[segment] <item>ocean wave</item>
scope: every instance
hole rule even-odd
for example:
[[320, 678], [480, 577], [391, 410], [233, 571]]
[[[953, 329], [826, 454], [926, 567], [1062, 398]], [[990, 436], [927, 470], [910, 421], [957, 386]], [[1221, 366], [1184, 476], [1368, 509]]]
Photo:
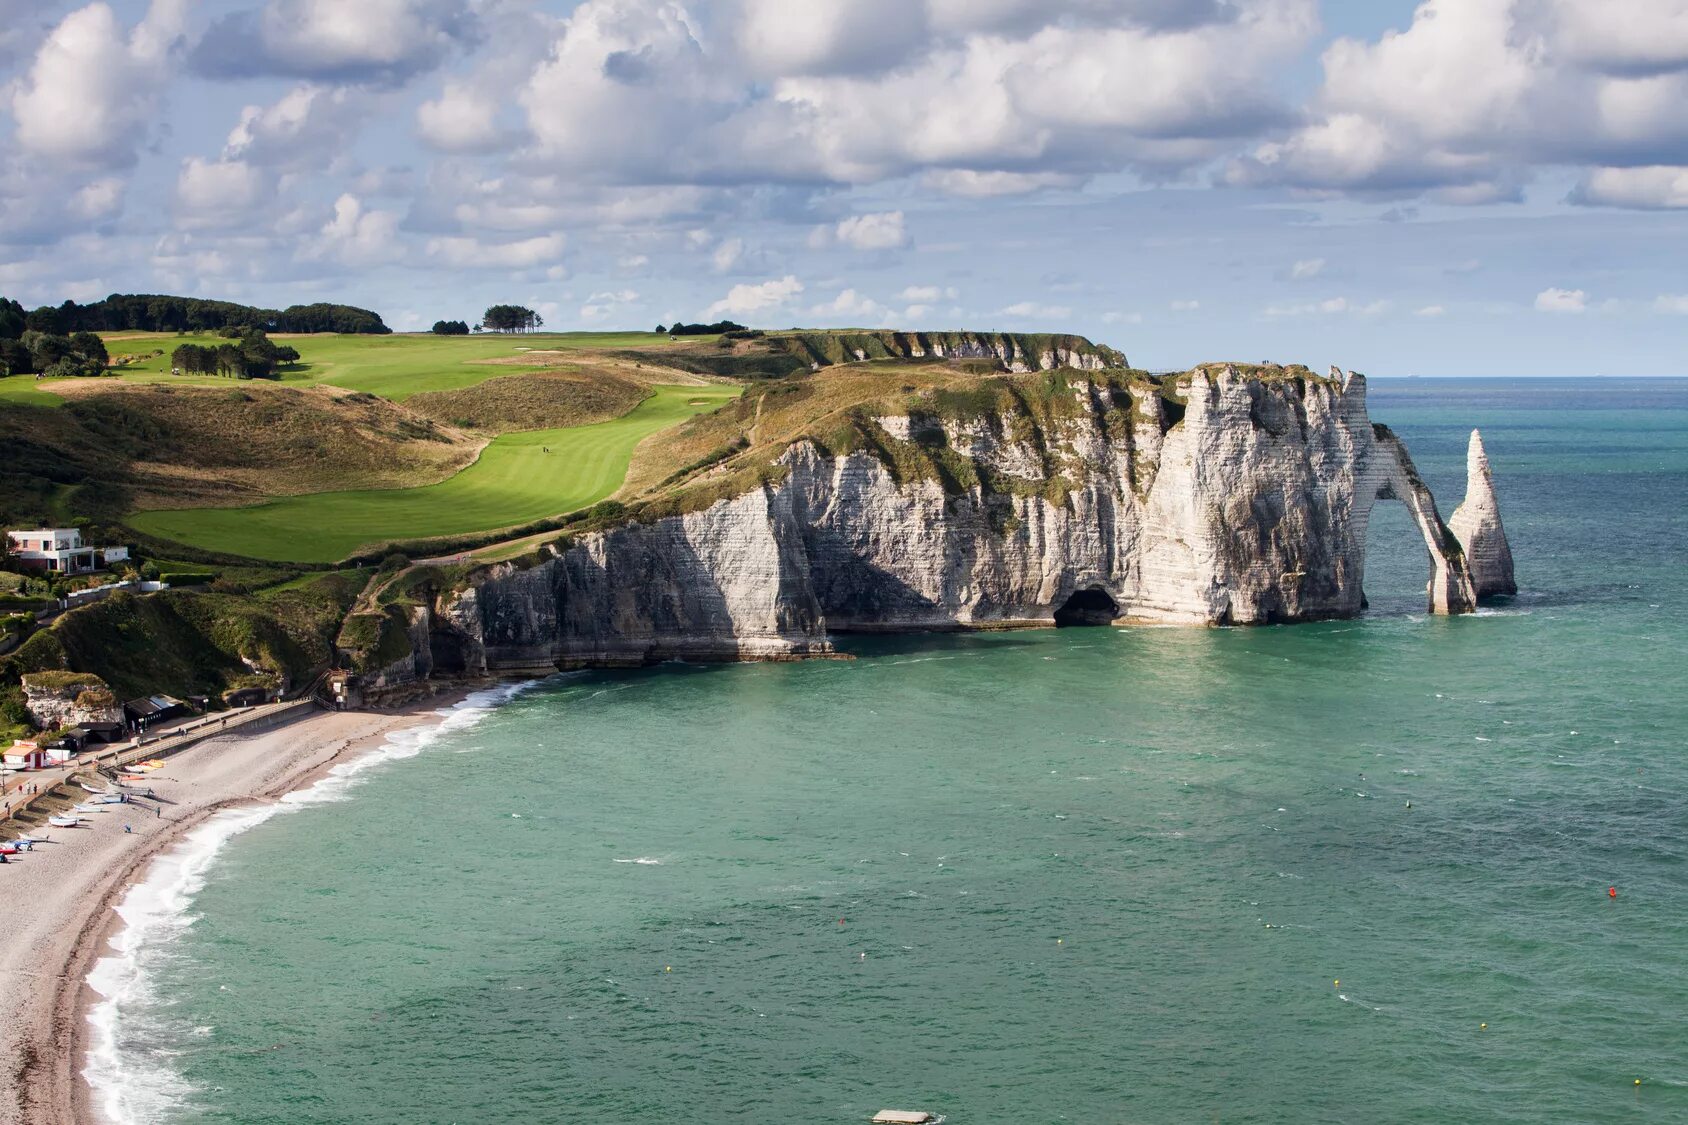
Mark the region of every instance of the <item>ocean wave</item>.
[[104, 1119], [117, 1125], [130, 1125], [167, 1120], [177, 1115], [194, 1091], [173, 1067], [173, 1053], [155, 1047], [155, 1037], [139, 1025], [157, 1001], [151, 974], [163, 950], [193, 926], [192, 903], [205, 884], [207, 872], [229, 841], [280, 814], [346, 800], [350, 789], [374, 766], [414, 757], [440, 740], [477, 724], [497, 707], [541, 682], [528, 681], [473, 693], [455, 706], [440, 711], [441, 722], [393, 732], [372, 752], [333, 767], [310, 786], [287, 794], [273, 804], [220, 811], [152, 861], [142, 882], [132, 884], [114, 909], [122, 923], [109, 940], [110, 953], [95, 962], [86, 981], [99, 998], [89, 1010], [90, 1043], [84, 1075]]

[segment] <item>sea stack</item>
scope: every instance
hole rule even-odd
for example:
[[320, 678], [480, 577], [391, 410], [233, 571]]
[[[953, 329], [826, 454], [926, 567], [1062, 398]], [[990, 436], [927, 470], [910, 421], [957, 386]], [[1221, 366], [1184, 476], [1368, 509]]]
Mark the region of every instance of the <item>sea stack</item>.
[[1467, 464], [1467, 490], [1463, 501], [1454, 512], [1447, 525], [1462, 545], [1477, 596], [1513, 595], [1517, 592], [1513, 559], [1501, 519], [1495, 494], [1490, 466], [1479, 430], [1473, 430], [1469, 441]]

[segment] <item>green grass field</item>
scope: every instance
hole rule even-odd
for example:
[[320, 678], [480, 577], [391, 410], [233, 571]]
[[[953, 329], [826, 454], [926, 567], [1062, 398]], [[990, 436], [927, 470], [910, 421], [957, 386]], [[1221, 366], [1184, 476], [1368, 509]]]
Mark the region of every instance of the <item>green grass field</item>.
[[41, 389], [40, 387], [51, 384], [46, 382], [38, 384], [34, 375], [14, 375], [0, 378], [0, 403], [35, 406], [54, 407], [62, 405], [64, 401], [62, 397]]
[[507, 434], [495, 439], [472, 465], [442, 483], [418, 488], [324, 493], [285, 498], [247, 508], [162, 510], [137, 513], [128, 522], [151, 535], [211, 550], [273, 561], [330, 562], [346, 558], [362, 547], [389, 542], [475, 533], [516, 526], [583, 508], [614, 493], [624, 479], [634, 447], [647, 436], [696, 414], [716, 408], [741, 393], [738, 387], [661, 386], [624, 417], [593, 425]]
[[[485, 334], [462, 337], [443, 337], [430, 334], [277, 336], [278, 340], [300, 351], [301, 363], [282, 373], [281, 382], [294, 385], [328, 384], [400, 401], [416, 393], [464, 388], [495, 377], [520, 373], [524, 367], [473, 362], [521, 355], [525, 351], [568, 351], [589, 349], [660, 348], [675, 346], [666, 335], [634, 332]], [[177, 384], [228, 385], [232, 380], [211, 376], [171, 376], [168, 353], [182, 343], [214, 346], [225, 341], [216, 336], [177, 336], [173, 334], [103, 333], [112, 357], [163, 349], [165, 354], [123, 367], [120, 378], [128, 382], [167, 382]], [[711, 337], [691, 337], [685, 343], [710, 342]], [[49, 389], [55, 380], [40, 385]]]

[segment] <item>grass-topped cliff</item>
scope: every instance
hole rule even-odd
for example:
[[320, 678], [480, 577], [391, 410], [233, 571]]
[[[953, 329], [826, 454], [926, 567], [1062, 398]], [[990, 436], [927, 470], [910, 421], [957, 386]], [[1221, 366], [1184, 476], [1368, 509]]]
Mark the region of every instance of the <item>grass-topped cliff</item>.
[[[887, 443], [874, 418], [897, 413], [1015, 413], [1054, 428], [1081, 384], [1104, 396], [1147, 375], [1125, 369], [1122, 354], [1072, 335], [795, 331], [670, 338], [650, 333], [495, 336], [292, 336], [301, 359], [272, 382], [170, 373], [167, 353], [190, 336], [128, 331], [105, 333], [110, 349], [135, 356], [105, 379], [0, 378], [0, 524], [82, 526], [95, 541], [129, 543], [152, 569], [209, 569], [218, 577], [208, 589], [118, 596], [34, 630], [24, 618], [8, 627], [12, 653], [0, 659], [0, 684], [26, 671], [57, 669], [96, 672], [125, 695], [151, 691], [210, 694], [254, 681], [299, 683], [327, 665], [354, 602], [383, 623], [417, 585], [404, 561], [369, 585], [374, 568], [334, 570], [346, 558], [477, 552], [459, 567], [429, 570], [435, 578], [497, 558], [517, 558], [561, 533], [703, 506], [776, 474], [779, 453], [799, 439], [832, 451], [873, 448], [907, 472], [963, 480], [942, 450]], [[374, 657], [387, 627], [366, 638]]]

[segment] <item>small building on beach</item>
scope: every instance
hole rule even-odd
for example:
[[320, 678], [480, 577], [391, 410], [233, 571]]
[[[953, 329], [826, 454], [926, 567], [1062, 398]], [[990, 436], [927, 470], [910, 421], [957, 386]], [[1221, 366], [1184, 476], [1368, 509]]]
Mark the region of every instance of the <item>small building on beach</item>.
[[35, 770], [47, 768], [49, 752], [46, 747], [36, 740], [15, 740], [11, 747], [4, 751], [2, 760], [5, 768], [12, 770]]
[[175, 698], [165, 695], [156, 695], [127, 701], [122, 706], [126, 718], [133, 726], [140, 727], [150, 726], [165, 720], [188, 712], [187, 705]]

